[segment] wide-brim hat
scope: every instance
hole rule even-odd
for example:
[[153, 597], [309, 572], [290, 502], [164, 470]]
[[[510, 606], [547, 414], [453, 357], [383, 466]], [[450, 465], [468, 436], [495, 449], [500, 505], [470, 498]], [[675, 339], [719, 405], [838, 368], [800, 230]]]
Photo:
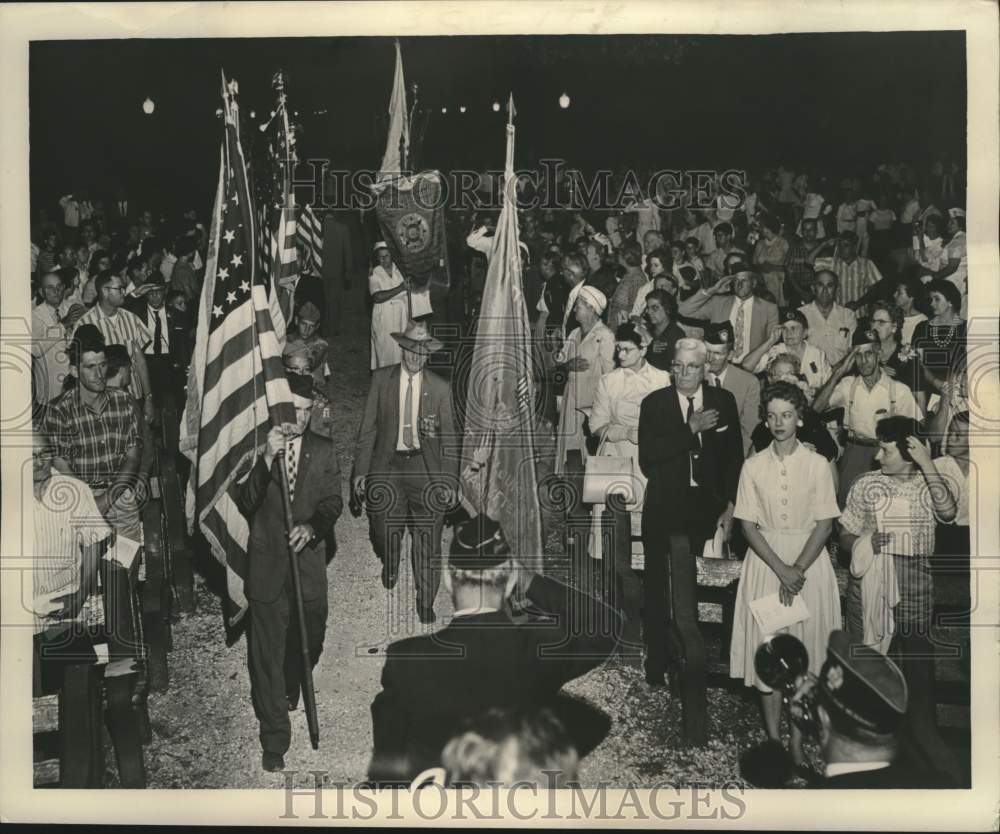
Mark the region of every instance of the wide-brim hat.
[[423, 355], [429, 355], [442, 349], [444, 345], [430, 334], [424, 324], [411, 321], [405, 332], [394, 332], [390, 334], [403, 349]]

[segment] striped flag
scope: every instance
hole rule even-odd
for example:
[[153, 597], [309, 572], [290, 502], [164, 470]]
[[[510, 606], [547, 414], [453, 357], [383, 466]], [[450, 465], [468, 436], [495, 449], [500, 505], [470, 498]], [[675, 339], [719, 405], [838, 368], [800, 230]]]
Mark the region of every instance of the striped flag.
[[298, 256], [296, 245], [296, 223], [294, 207], [286, 205], [280, 209], [277, 222], [272, 230], [270, 244], [271, 251], [270, 260], [271, 273], [285, 319], [290, 323], [295, 310], [294, 299], [295, 289], [299, 275]]
[[309, 204], [301, 210], [298, 220], [297, 231], [297, 240], [298, 248], [306, 267], [312, 274], [319, 275], [322, 270], [322, 223]]
[[235, 81], [227, 86], [224, 78], [225, 136], [202, 295], [200, 302], [196, 340], [189, 378], [188, 398], [181, 426], [181, 449], [193, 463], [188, 496], [188, 524], [193, 529], [195, 520], [210, 545], [214, 556], [226, 566], [230, 601], [238, 608], [229, 625], [239, 620], [247, 608], [242, 582], [247, 572], [248, 525], [234, 498], [236, 483], [248, 473], [262, 447], [270, 426], [295, 422], [295, 412], [281, 360], [285, 328], [269, 275], [256, 269], [256, 216], [251, 199], [239, 136]]
[[504, 200], [496, 231], [483, 294], [469, 376], [462, 455], [462, 492], [468, 507], [498, 521], [518, 558], [533, 570], [541, 571], [542, 543], [534, 438], [536, 427], [532, 341], [522, 283], [513, 172], [514, 125], [508, 124]]

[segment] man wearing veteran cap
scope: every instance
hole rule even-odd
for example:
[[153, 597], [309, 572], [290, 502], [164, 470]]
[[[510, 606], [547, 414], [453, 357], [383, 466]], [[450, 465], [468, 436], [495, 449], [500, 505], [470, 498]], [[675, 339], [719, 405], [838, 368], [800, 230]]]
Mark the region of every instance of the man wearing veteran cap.
[[[594, 748], [609, 728], [607, 717], [585, 703], [558, 696], [562, 685], [600, 665], [613, 652], [621, 633], [621, 615], [595, 599], [550, 578], [531, 573], [516, 560], [498, 523], [482, 515], [459, 525], [452, 543], [444, 580], [456, 610], [452, 622], [437, 633], [404, 639], [389, 646], [382, 674], [382, 690], [371, 703], [374, 749], [368, 776], [378, 784], [408, 783], [417, 773], [440, 764], [442, 749], [463, 723], [493, 708], [551, 708], [565, 725], [581, 757]], [[514, 622], [507, 612], [512, 595], [527, 600], [527, 622]]]
[[[878, 448], [875, 427], [879, 419], [898, 415], [921, 420], [921, 412], [908, 386], [889, 377], [881, 367], [880, 341], [876, 333], [870, 330], [856, 330], [852, 338], [852, 351], [834, 367], [830, 378], [817, 394], [813, 404], [814, 411], [821, 414], [829, 409], [843, 408], [842, 424], [846, 434], [844, 450], [838, 463], [839, 478], [838, 501], [843, 508], [851, 486], [858, 477], [871, 469], [874, 456]], [[848, 376], [849, 372], [856, 367], [856, 375]]]
[[395, 587], [398, 577], [404, 529], [409, 530], [418, 615], [424, 623], [434, 622], [433, 603], [439, 587], [440, 543], [445, 512], [453, 506], [457, 497], [460, 438], [457, 433], [449, 382], [425, 367], [430, 355], [444, 346], [430, 335], [425, 324], [411, 322], [404, 332], [391, 334], [402, 350], [402, 363], [375, 369], [358, 435], [352, 487], [358, 497], [367, 495], [370, 536], [375, 553], [382, 563], [382, 582], [387, 591]]
[[707, 349], [708, 380], [709, 384], [729, 391], [735, 397], [742, 433], [744, 454], [748, 455], [752, 449], [751, 436], [759, 421], [760, 403], [760, 384], [756, 376], [731, 362], [733, 351], [734, 335], [732, 326], [728, 321], [717, 325], [711, 325], [705, 328], [704, 339]]
[[906, 682], [900, 669], [888, 658], [868, 647], [851, 643], [846, 632], [836, 629], [830, 635], [827, 656], [816, 685], [817, 715], [823, 758], [825, 762], [825, 777], [817, 787], [852, 789], [881, 789], [934, 787], [932, 780], [909, 766], [898, 753], [897, 733], [907, 709], [908, 695]]
[[[241, 511], [250, 521], [248, 552], [249, 567], [245, 591], [249, 604], [248, 660], [253, 708], [259, 721], [264, 770], [282, 770], [291, 735], [288, 712], [297, 708], [303, 671], [289, 561], [289, 546], [298, 560], [310, 657], [314, 667], [321, 654], [327, 617], [327, 584], [325, 552], [319, 541], [331, 537], [343, 506], [338, 458], [331, 440], [309, 430], [313, 401], [311, 377], [289, 373], [289, 383], [295, 404], [297, 424], [287, 437], [278, 426], [269, 431], [265, 453], [259, 456], [246, 481], [239, 486], [237, 500]], [[274, 466], [286, 466], [294, 527], [286, 532], [281, 482]]]

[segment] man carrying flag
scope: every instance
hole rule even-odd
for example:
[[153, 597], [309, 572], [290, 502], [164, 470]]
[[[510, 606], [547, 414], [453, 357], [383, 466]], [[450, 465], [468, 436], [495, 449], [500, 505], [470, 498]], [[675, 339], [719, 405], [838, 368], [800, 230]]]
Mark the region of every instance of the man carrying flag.
[[[250, 576], [249, 593], [265, 606], [284, 593], [287, 576], [265, 563], [263, 555], [280, 553], [287, 565], [289, 548], [300, 553], [318, 535], [327, 535], [340, 511], [340, 494], [326, 497], [322, 513], [308, 483], [318, 477], [338, 491], [340, 482], [328, 472], [333, 451], [320, 453], [311, 439], [286, 453], [297, 458], [288, 464], [293, 523], [286, 540], [278, 531], [286, 527], [281, 517], [269, 536], [278, 535], [277, 545], [259, 533], [269, 505], [266, 481], [271, 466], [259, 453], [269, 434], [302, 435], [304, 401], [295, 406], [281, 360], [286, 328], [270, 276], [256, 268], [256, 230], [246, 166], [240, 142], [236, 83], [223, 80], [225, 133], [205, 277], [199, 308], [197, 332], [188, 385], [188, 399], [181, 425], [180, 450], [193, 462], [188, 497], [189, 527], [196, 522], [215, 556], [226, 568], [230, 626], [241, 620], [248, 607], [243, 582]], [[262, 716], [262, 738], [269, 738], [264, 764], [276, 769], [288, 744], [288, 730], [270, 730], [273, 711], [251, 671], [255, 710]], [[275, 642], [264, 624], [250, 639], [251, 667], [253, 671], [254, 641]], [[257, 503], [252, 546], [250, 526], [240, 508]], [[280, 694], [285, 696], [283, 651], [276, 656]], [[276, 617], [282, 646], [289, 621], [286, 604], [283, 627], [280, 612]], [[271, 576], [278, 589], [262, 589], [261, 576]], [[325, 572], [322, 593], [325, 603]], [[252, 481], [260, 494], [253, 494]]]

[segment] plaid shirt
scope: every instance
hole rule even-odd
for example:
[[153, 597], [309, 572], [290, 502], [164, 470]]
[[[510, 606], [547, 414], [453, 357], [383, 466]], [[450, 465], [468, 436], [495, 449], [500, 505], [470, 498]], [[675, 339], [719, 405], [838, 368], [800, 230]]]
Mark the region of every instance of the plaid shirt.
[[107, 389], [95, 410], [82, 402], [78, 385], [50, 403], [46, 416], [46, 431], [55, 447], [57, 456], [67, 461], [75, 475], [91, 487], [106, 488], [121, 470], [126, 453], [140, 443], [139, 427], [135, 408], [130, 394], [122, 390]]
[[[134, 363], [136, 353], [142, 353], [153, 337], [143, 321], [137, 316], [125, 309], [120, 309], [112, 316], [105, 315], [99, 305], [95, 306], [79, 319], [76, 327], [86, 324], [95, 325], [101, 332], [107, 345], [116, 344], [125, 346]], [[135, 398], [142, 398], [148, 392], [144, 392], [137, 373], [133, 373], [130, 389]]]

